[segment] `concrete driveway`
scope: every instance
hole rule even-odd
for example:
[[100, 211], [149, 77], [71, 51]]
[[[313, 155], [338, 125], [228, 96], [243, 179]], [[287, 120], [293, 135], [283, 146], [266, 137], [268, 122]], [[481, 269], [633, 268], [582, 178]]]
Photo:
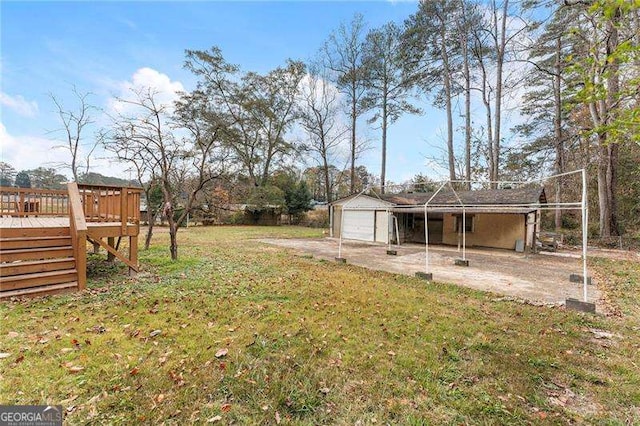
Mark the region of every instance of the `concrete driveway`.
[[[454, 266], [454, 260], [462, 256], [455, 247], [441, 246], [429, 246], [430, 271], [435, 281], [452, 283], [479, 290], [492, 292], [506, 296], [542, 304], [564, 304], [566, 298], [571, 297], [582, 300], [582, 283], [570, 283], [569, 278], [570, 273], [582, 274], [582, 263], [580, 258], [573, 255], [566, 256], [541, 254], [525, 254], [504, 250], [482, 249], [467, 249], [466, 257], [469, 261], [469, 267]], [[347, 263], [371, 269], [409, 275], [413, 275], [417, 272], [425, 272], [425, 245], [409, 244], [392, 248], [398, 251], [396, 256], [386, 254], [387, 245], [373, 244], [343, 240], [342, 257], [347, 259]], [[309, 254], [321, 259], [334, 260], [338, 255], [339, 240], [331, 237], [321, 239], [261, 239], [262, 242], [291, 249], [300, 254]], [[595, 280], [593, 285], [588, 285], [588, 298], [591, 303], [597, 301], [600, 297]]]

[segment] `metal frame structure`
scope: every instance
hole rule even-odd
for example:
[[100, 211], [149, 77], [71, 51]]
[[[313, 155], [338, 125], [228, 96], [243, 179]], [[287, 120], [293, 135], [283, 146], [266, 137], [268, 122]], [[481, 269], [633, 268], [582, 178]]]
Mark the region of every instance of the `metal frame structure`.
[[[462, 212], [462, 260], [466, 262], [466, 211], [494, 211], [520, 213], [527, 209], [536, 210], [581, 210], [582, 244], [583, 299], [586, 303], [588, 294], [587, 288], [588, 278], [587, 271], [588, 215], [586, 169], [577, 170], [530, 181], [486, 181], [450, 180], [442, 182], [435, 193], [422, 205], [401, 206], [387, 207], [386, 210], [388, 219], [390, 210], [398, 212], [423, 207], [425, 222], [425, 273], [430, 274], [428, 212], [438, 212], [451, 211], [452, 205], [436, 204], [432, 202], [447, 184], [457, 198], [458, 206]], [[581, 174], [581, 201], [566, 202], [527, 204], [466, 204], [462, 201], [454, 187], [454, 183], [463, 184], [519, 184], [523, 185], [543, 182], [551, 179], [577, 174]], [[349, 208], [349, 203], [366, 192], [371, 192], [378, 198], [382, 200], [371, 186], [364, 189], [342, 205], [338, 254], [338, 258], [342, 258], [342, 241], [344, 221], [344, 215], [345, 211], [370, 210], [370, 208], [356, 207]], [[388, 238], [388, 249], [391, 249], [391, 238]]]

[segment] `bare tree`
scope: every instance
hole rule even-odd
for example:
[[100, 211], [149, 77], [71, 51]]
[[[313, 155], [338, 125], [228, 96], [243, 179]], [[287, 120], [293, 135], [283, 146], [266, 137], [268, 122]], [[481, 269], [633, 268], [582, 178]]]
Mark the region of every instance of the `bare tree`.
[[471, 190], [472, 168], [472, 137], [473, 133], [472, 124], [472, 112], [471, 108], [472, 94], [472, 86], [475, 81], [473, 74], [474, 69], [477, 69], [477, 62], [474, 57], [473, 53], [474, 41], [473, 33], [479, 29], [482, 17], [479, 11], [477, 3], [467, 0], [458, 0], [459, 7], [455, 15], [456, 30], [458, 39], [459, 51], [462, 61], [462, 72], [461, 76], [462, 84], [462, 90], [464, 94], [465, 141], [464, 146], [465, 150], [464, 161], [464, 176], [467, 181], [465, 185], [467, 190]]
[[[103, 139], [106, 149], [116, 154], [117, 158], [153, 171], [152, 175], [160, 186], [163, 194], [163, 212], [169, 225], [170, 237], [170, 253], [173, 260], [178, 259], [178, 246], [177, 235], [179, 227], [186, 219], [192, 208], [198, 193], [220, 175], [219, 164], [216, 160], [216, 151], [219, 147], [221, 127], [204, 124], [197, 106], [196, 100], [187, 95], [177, 104], [175, 116], [172, 112], [173, 105], [158, 102], [158, 92], [150, 88], [132, 89], [132, 99], [117, 99], [123, 110], [113, 120], [113, 125]], [[181, 207], [181, 213], [175, 216], [177, 207]]]
[[364, 43], [365, 33], [365, 24], [362, 14], [355, 14], [350, 23], [341, 23], [337, 30], [331, 34], [321, 50], [327, 68], [334, 72], [333, 80], [346, 98], [348, 113], [350, 120], [351, 139], [350, 192], [355, 193], [357, 180], [355, 163], [362, 144], [357, 142], [357, 120], [362, 113], [361, 102], [365, 92]]
[[335, 161], [341, 144], [350, 130], [341, 123], [340, 116], [339, 94], [336, 88], [332, 86], [326, 77], [321, 66], [315, 64], [309, 67], [308, 77], [301, 86], [300, 101], [300, 123], [307, 136], [307, 149], [311, 152], [315, 159], [320, 165], [324, 182], [325, 200], [331, 203], [333, 192], [333, 178], [331, 168]]
[[90, 168], [90, 158], [98, 143], [97, 139], [90, 143], [85, 142], [84, 137], [88, 127], [94, 122], [91, 112], [96, 108], [89, 103], [88, 99], [92, 94], [89, 92], [84, 93], [80, 92], [73, 85], [72, 92], [77, 102], [77, 107], [74, 109], [66, 109], [56, 96], [52, 94], [49, 95], [56, 108], [57, 114], [62, 124], [62, 128], [52, 132], [54, 133], [63, 132], [65, 137], [65, 144], [60, 146], [68, 151], [70, 155], [70, 162], [63, 165], [70, 169], [74, 180], [77, 182], [80, 172], [87, 174]]
[[[501, 0], [501, 3], [491, 0], [489, 7], [489, 14], [481, 31], [484, 31], [492, 51], [490, 58], [494, 60], [490, 65], [495, 71], [493, 88], [495, 92], [494, 100], [492, 138], [489, 142], [489, 153], [490, 159], [489, 170], [490, 180], [493, 181], [492, 187], [497, 187], [501, 163], [502, 126], [503, 118], [503, 106], [507, 84], [505, 70], [505, 65], [510, 61], [515, 60], [514, 56], [521, 52], [513, 47], [523, 35], [531, 29], [531, 25], [520, 16], [519, 3], [508, 0]], [[491, 114], [490, 109], [487, 109], [487, 116]], [[483, 67], [486, 73], [486, 63]], [[483, 59], [488, 58], [483, 55]]]

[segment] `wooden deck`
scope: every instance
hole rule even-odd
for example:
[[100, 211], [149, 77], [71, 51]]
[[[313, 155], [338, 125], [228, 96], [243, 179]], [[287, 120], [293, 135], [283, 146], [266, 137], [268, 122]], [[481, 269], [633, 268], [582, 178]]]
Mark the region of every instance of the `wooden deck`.
[[[69, 184], [67, 191], [0, 187], [0, 298], [8, 297], [47, 294], [85, 289], [86, 283], [86, 256], [87, 242], [92, 244], [96, 253], [102, 247], [107, 253], [108, 260], [118, 259], [127, 265], [131, 274], [138, 272], [137, 251], [137, 241], [139, 229], [140, 188], [135, 188]], [[122, 237], [129, 239], [126, 255], [119, 250]]]
[[[0, 238], [5, 234], [9, 234], [11, 229], [53, 228], [68, 228], [70, 225], [69, 217], [44, 217], [24, 216], [22, 217], [0, 217]], [[126, 236], [134, 236], [138, 235], [138, 225], [134, 223], [126, 223], [126, 232], [122, 233], [122, 222], [87, 222], [88, 234], [97, 237], [95, 238]]]
[[69, 227], [69, 217], [38, 217], [28, 216], [26, 217], [0, 217], [0, 232], [1, 234], [3, 229], [18, 228], [46, 228], [65, 227]]
[[39, 217], [28, 216], [24, 217], [0, 217], [0, 234], [3, 229], [17, 228], [21, 228], [64, 227], [69, 227], [69, 217]]

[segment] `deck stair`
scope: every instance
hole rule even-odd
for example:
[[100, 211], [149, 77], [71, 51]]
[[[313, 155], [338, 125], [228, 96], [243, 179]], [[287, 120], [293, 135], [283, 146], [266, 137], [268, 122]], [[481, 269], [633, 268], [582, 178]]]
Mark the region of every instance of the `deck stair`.
[[48, 228], [23, 228], [14, 232], [4, 229], [0, 238], [0, 297], [5, 298], [9, 297], [56, 293], [77, 290], [78, 286], [78, 275], [70, 231], [70, 227]]
[[[119, 187], [103, 185], [91, 185], [68, 182], [66, 190], [30, 188], [0, 187], [0, 299], [19, 296], [29, 296], [85, 290], [87, 282], [87, 243], [93, 243], [94, 247], [103, 248], [108, 252], [108, 259], [117, 258], [129, 266], [131, 276], [138, 271], [137, 250], [137, 240], [139, 233], [141, 188]], [[124, 237], [129, 238], [128, 257], [118, 251], [118, 245], [114, 242]]]

